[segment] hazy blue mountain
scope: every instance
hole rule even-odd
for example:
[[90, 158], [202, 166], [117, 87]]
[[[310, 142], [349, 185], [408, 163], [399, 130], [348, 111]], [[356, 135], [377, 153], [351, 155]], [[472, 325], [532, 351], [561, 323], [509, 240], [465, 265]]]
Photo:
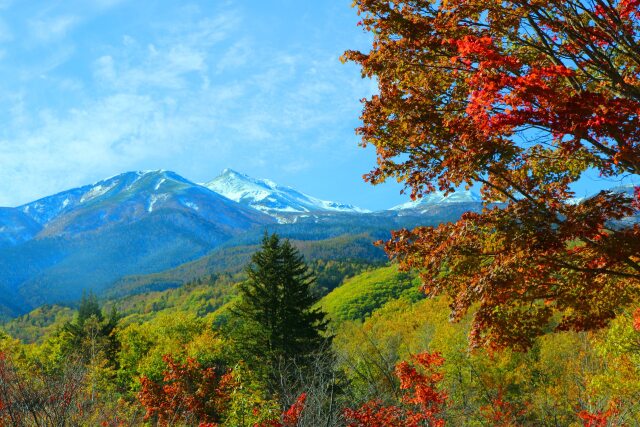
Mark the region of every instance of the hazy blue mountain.
[[13, 246], [29, 240], [36, 236], [42, 229], [41, 225], [18, 209], [14, 208], [0, 208], [0, 248], [3, 247]]

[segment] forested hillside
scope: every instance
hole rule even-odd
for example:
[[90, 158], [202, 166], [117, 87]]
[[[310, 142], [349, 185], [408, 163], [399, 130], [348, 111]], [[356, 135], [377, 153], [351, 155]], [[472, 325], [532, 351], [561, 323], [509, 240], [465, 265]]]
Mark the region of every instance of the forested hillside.
[[[43, 307], [5, 325], [5, 330], [20, 337], [22, 344], [5, 334], [1, 345], [6, 356], [0, 375], [28, 375], [37, 380], [34, 393], [53, 379], [52, 372], [65, 372], [70, 356], [81, 358], [73, 364], [83, 372], [73, 374], [82, 383], [73, 391], [72, 402], [86, 409], [84, 415], [73, 411], [70, 419], [126, 425], [141, 423], [150, 402], [141, 399], [142, 377], [161, 382], [168, 372], [197, 375], [198, 369], [214, 368], [216, 372], [230, 372], [234, 380], [224, 407], [224, 425], [252, 426], [261, 419], [278, 419], [281, 407], [288, 408], [300, 394], [306, 393], [307, 407], [317, 412], [316, 417], [341, 417], [339, 407], [356, 408], [372, 400], [387, 404], [394, 402], [400, 390], [394, 370], [397, 364], [427, 350], [444, 357], [438, 389], [447, 393], [445, 418], [454, 425], [495, 425], [499, 422], [526, 425], [576, 425], [581, 422], [580, 414], [608, 414], [608, 418], [632, 425], [640, 422], [636, 396], [640, 391], [640, 375], [635, 367], [640, 359], [640, 333], [634, 329], [631, 312], [622, 313], [607, 329], [594, 333], [565, 332], [537, 339], [529, 352], [468, 350], [470, 315], [455, 324], [448, 321], [449, 302], [446, 298], [424, 299], [417, 291], [416, 279], [391, 265], [357, 274], [344, 273], [340, 285], [317, 302], [330, 316], [329, 328], [334, 337], [331, 363], [316, 361], [325, 369], [338, 373], [334, 380], [315, 376], [293, 386], [284, 400], [268, 400], [259, 373], [248, 370], [235, 359], [235, 345], [226, 328], [232, 316], [228, 308], [236, 300], [238, 277], [228, 274], [203, 278], [176, 289], [142, 294], [124, 299], [100, 302], [102, 324], [108, 321], [112, 306], [118, 308], [117, 325], [109, 335], [83, 335], [79, 342], [68, 325], [77, 325], [78, 310], [58, 307]], [[335, 392], [334, 410], [322, 405]], [[176, 398], [189, 399], [189, 388], [181, 391]], [[169, 371], [167, 354], [179, 370]], [[176, 410], [175, 416], [186, 416], [190, 409]], [[321, 381], [340, 381], [330, 387]], [[110, 339], [118, 344], [110, 351]]]

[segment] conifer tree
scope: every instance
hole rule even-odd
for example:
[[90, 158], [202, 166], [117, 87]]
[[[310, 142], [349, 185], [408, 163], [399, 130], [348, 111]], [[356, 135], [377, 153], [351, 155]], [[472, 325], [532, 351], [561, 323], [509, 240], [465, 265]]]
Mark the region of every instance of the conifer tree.
[[247, 268], [248, 280], [240, 286], [240, 301], [232, 311], [239, 323], [234, 332], [237, 347], [241, 357], [255, 370], [271, 376], [282, 362], [293, 361], [303, 366], [306, 358], [326, 346], [328, 338], [322, 336], [327, 327], [326, 314], [319, 309], [313, 307], [316, 301], [310, 287], [315, 280], [297, 249], [287, 240], [281, 241], [276, 234], [264, 234], [261, 249], [256, 252]]
[[119, 344], [114, 332], [120, 317], [114, 306], [106, 318], [102, 311], [97, 296], [90, 291], [87, 295], [84, 292], [78, 308], [78, 313], [73, 322], [68, 322], [64, 325], [63, 332], [66, 336], [64, 348], [66, 352], [80, 354], [85, 361], [94, 358], [98, 348], [102, 352], [112, 366], [117, 366], [116, 355], [119, 348]]
[[92, 316], [96, 316], [99, 321], [103, 321], [103, 316], [97, 297], [93, 292], [89, 291], [88, 293], [83, 292], [83, 293], [78, 309], [77, 321], [76, 322], [79, 326], [83, 326], [86, 321]]

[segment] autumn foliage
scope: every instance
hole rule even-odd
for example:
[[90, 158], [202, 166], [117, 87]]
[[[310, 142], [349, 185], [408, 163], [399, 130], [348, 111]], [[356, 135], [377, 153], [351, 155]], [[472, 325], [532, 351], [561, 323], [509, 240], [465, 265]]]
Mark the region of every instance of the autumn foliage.
[[610, 405], [609, 409], [602, 411], [590, 412], [585, 410], [578, 413], [578, 417], [582, 422], [584, 427], [606, 427], [612, 424], [610, 422], [614, 416], [619, 414], [619, 409], [614, 405]]
[[460, 186], [481, 185], [485, 207], [482, 213], [466, 213], [457, 223], [397, 231], [387, 245], [388, 252], [406, 268], [420, 269], [426, 294], [450, 294], [453, 318], [460, 319], [472, 306], [476, 307], [471, 344], [498, 347], [530, 348], [535, 337], [551, 330], [588, 330], [603, 327], [615, 316], [616, 309], [636, 298], [640, 281], [640, 226], [623, 220], [639, 211], [639, 188], [618, 192], [603, 191], [579, 202], [573, 199], [572, 185], [586, 174], [610, 179], [640, 174], [640, 23], [639, 2], [630, 0], [546, 1], [447, 0], [443, 1], [356, 0], [363, 28], [374, 35], [370, 52], [346, 51], [345, 59], [359, 63], [365, 76], [377, 78], [380, 93], [364, 101], [363, 124], [358, 130], [364, 145], [373, 145], [377, 152], [377, 167], [364, 177], [374, 185], [391, 178], [405, 183], [413, 199], [438, 189], [450, 192]]
[[357, 409], [345, 409], [345, 416], [349, 427], [416, 427], [426, 425], [437, 427], [444, 426], [445, 422], [440, 416], [445, 407], [447, 400], [447, 394], [437, 388], [444, 375], [437, 370], [445, 362], [440, 354], [426, 352], [412, 357], [413, 364], [402, 362], [396, 367], [396, 374], [400, 382], [400, 387], [404, 392], [402, 398], [402, 406], [385, 406], [375, 401], [369, 402]]
[[279, 419], [269, 420], [258, 425], [255, 427], [294, 427], [298, 426], [302, 413], [304, 410], [307, 397], [306, 393], [302, 393], [294, 403], [285, 411], [281, 415]]
[[640, 332], [640, 308], [639, 308], [635, 310], [633, 314], [633, 327], [636, 331]]
[[172, 425], [179, 420], [190, 423], [198, 422], [202, 426], [215, 426], [220, 420], [226, 408], [229, 398], [228, 389], [232, 380], [230, 375], [219, 375], [214, 368], [203, 368], [196, 360], [189, 358], [183, 363], [177, 362], [169, 354], [163, 358], [166, 365], [162, 382], [155, 382], [146, 377], [140, 378], [141, 390], [137, 398], [146, 411], [145, 420], [152, 420], [160, 426]]
[[83, 392], [83, 384], [86, 374], [85, 368], [72, 360], [62, 371], [53, 374], [45, 373], [36, 369], [31, 370], [27, 375], [19, 369], [11, 355], [5, 352], [0, 352], [0, 426], [49, 425], [65, 425], [65, 421], [82, 416], [83, 411], [89, 402]]
[[518, 425], [517, 421], [519, 417], [526, 415], [526, 409], [517, 408], [514, 404], [508, 401], [504, 397], [503, 391], [501, 388], [497, 390], [497, 395], [491, 401], [489, 405], [486, 405], [480, 408], [481, 416], [494, 427], [512, 427]]

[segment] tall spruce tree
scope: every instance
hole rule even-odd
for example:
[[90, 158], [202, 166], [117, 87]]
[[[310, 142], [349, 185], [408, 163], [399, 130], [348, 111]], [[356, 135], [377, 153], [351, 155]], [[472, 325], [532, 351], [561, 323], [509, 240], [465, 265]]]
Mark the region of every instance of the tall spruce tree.
[[265, 234], [261, 248], [252, 257], [251, 263], [247, 267], [248, 280], [240, 286], [240, 301], [232, 311], [238, 321], [234, 334], [238, 349], [242, 358], [253, 368], [271, 377], [282, 362], [293, 361], [303, 366], [306, 358], [327, 346], [329, 338], [324, 336], [328, 323], [325, 312], [313, 307], [317, 299], [313, 295], [310, 288], [315, 279], [305, 263], [302, 255], [291, 244], [288, 240], [281, 241], [276, 234]]

